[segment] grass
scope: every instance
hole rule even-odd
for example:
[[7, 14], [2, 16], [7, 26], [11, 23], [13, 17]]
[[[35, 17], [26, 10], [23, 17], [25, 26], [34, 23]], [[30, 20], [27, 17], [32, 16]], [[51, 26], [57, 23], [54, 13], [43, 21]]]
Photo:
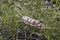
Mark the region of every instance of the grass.
[[[25, 32], [26, 33], [26, 30], [28, 30], [29, 29], [31, 31], [31, 33], [29, 37], [31, 37], [32, 33], [36, 32], [42, 35], [41, 36], [44, 34], [46, 38], [49, 40], [60, 40], [60, 32], [59, 29], [45, 29], [45, 30], [41, 30], [37, 28], [35, 28], [22, 22], [22, 16], [30, 16], [32, 18], [40, 21], [43, 21], [48, 27], [60, 28], [59, 26], [60, 26], [60, 14], [58, 14], [59, 12], [60, 3], [59, 3], [59, 0], [56, 0], [56, 4], [55, 4], [56, 6], [53, 8], [53, 4], [52, 4], [53, 0], [51, 1], [51, 4], [49, 5], [49, 4], [44, 4], [43, 1], [45, 2], [44, 0], [32, 0], [30, 1], [30, 0], [26, 0], [25, 2], [24, 0], [2, 0], [2, 1], [0, 1], [0, 29], [1, 29], [1, 33], [3, 33], [1, 34], [0, 40], [3, 40], [4, 39], [4, 35], [6, 36], [7, 35], [7, 37], [12, 35], [12, 39], [11, 40], [13, 39], [13, 40], [17, 40], [17, 38], [18, 36], [17, 36], [17, 32], [16, 32], [19, 27], [21, 30], [23, 30], [23, 32]], [[50, 6], [50, 10], [48, 6]], [[4, 30], [8, 30], [6, 32]], [[4, 34], [4, 33], [7, 33], [7, 34]], [[16, 38], [15, 38], [16, 35]], [[42, 3], [42, 4], [41, 4]], [[2, 32], [3, 31], [3, 32]], [[7, 34], [8, 34], [8, 35]]]

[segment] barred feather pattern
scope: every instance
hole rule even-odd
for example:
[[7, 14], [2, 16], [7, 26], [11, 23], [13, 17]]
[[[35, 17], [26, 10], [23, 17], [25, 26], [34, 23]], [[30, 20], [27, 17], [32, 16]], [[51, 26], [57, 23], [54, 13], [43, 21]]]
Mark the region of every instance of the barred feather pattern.
[[31, 18], [27, 16], [23, 16], [22, 18], [23, 22], [32, 26], [34, 26], [38, 28], [42, 28], [41, 29], [45, 28], [45, 25], [42, 23], [38, 21], [40, 20], [36, 20]]

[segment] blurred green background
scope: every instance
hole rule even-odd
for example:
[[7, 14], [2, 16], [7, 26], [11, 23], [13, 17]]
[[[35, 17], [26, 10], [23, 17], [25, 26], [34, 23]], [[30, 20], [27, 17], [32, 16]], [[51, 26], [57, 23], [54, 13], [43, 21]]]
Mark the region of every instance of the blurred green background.
[[[0, 0], [0, 40], [60, 40], [60, 28], [59, 30], [60, 26], [60, 0]], [[44, 29], [42, 30], [34, 27], [26, 24], [22, 22], [22, 16], [29, 16], [34, 19], [41, 21], [42, 21], [48, 26], [46, 27], [51, 27], [52, 29]], [[32, 34], [34, 34], [40, 37], [37, 38], [35, 37], [36, 36], [32, 37]], [[53, 29], [54, 27], [56, 29]], [[36, 39], [31, 39], [34, 38]]]

